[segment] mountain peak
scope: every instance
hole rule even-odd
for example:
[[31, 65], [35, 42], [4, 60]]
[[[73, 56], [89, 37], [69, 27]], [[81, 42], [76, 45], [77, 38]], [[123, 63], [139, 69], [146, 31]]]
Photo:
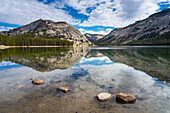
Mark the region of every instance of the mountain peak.
[[152, 18], [164, 16], [168, 15], [166, 16], [170, 15], [170, 8], [167, 8], [163, 10], [154, 14], [150, 15], [149, 18]]
[[76, 46], [83, 45], [87, 45], [91, 44], [85, 36], [76, 28], [66, 22], [62, 21], [58, 22], [54, 22], [50, 20], [45, 20], [39, 19], [26, 25], [9, 31], [5, 31], [1, 32], [2, 35], [15, 36], [27, 34], [33, 34], [35, 38], [36, 37], [40, 37], [47, 36], [51, 38], [58, 38], [68, 40], [74, 43], [74, 45], [78, 45]]
[[63, 21], [56, 22], [49, 20], [48, 20], [39, 19], [35, 21], [30, 23], [30, 24], [33, 23], [38, 23], [36, 22], [41, 23], [42, 23], [42, 22], [47, 24], [51, 23], [56, 24], [61, 24], [65, 25], [63, 24], [69, 25], [67, 22]]
[[57, 24], [68, 24], [68, 23], [64, 21], [61, 21], [57, 22]]
[[167, 9], [163, 9], [162, 11], [166, 11], [170, 12], [170, 8], [165, 8]]
[[90, 41], [94, 43], [98, 40], [104, 37], [106, 35], [100, 34], [95, 34], [85, 33], [84, 36]]
[[[170, 33], [170, 8], [167, 9], [164, 9], [163, 11], [153, 14], [147, 18], [143, 20], [138, 21], [133, 24], [129, 25], [126, 27], [122, 28], [118, 28], [113, 30], [106, 36], [98, 41], [98, 43], [107, 43], [119, 45], [120, 44], [132, 44], [130, 43], [137, 44], [137, 43], [144, 44], [151, 44], [155, 43], [156, 44], [160, 44], [160, 40], [163, 45], [163, 42], [167, 44], [169, 43], [166, 36]], [[162, 39], [157, 39], [159, 35], [159, 37], [163, 37]], [[152, 39], [152, 38], [154, 38], [154, 43]]]

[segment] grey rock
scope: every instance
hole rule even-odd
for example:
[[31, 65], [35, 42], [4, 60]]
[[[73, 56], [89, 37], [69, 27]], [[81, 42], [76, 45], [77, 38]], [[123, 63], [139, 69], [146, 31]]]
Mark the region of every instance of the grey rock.
[[100, 34], [95, 34], [85, 33], [84, 35], [89, 41], [94, 42], [104, 37], [106, 35]]
[[135, 22], [135, 23], [123, 28], [117, 28], [113, 30], [107, 35], [98, 41], [98, 43], [113, 44], [128, 44], [129, 42], [136, 41], [140, 41], [148, 38], [152, 38], [165, 33], [170, 32], [170, 8], [166, 9], [163, 10], [163, 11], [156, 13], [143, 20]]
[[116, 99], [126, 103], [132, 103], [136, 101], [136, 97], [132, 95], [124, 93], [119, 93], [116, 95]]
[[28, 34], [34, 34], [35, 36], [36, 37], [41, 36], [45, 34], [46, 34], [52, 37], [60, 37], [60, 39], [64, 39], [70, 41], [74, 43], [74, 46], [84, 45], [88, 45], [87, 46], [91, 44], [91, 42], [87, 40], [87, 39], [78, 29], [71, 25], [65, 22], [54, 22], [50, 20], [44, 20], [40, 19], [21, 27], [13, 29], [13, 30], [6, 31], [2, 31], [1, 34], [3, 35], [14, 36]]

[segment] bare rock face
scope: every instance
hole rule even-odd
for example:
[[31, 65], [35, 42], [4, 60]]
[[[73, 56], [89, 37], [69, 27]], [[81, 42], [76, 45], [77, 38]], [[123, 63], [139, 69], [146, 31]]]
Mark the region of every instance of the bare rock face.
[[35, 79], [31, 81], [33, 82], [32, 83], [36, 85], [40, 85], [44, 83], [44, 81], [43, 80]]
[[116, 100], [118, 100], [122, 102], [123, 104], [123, 102], [126, 103], [134, 103], [136, 101], [136, 97], [132, 95], [124, 93], [118, 93], [116, 96]]
[[61, 87], [59, 88], [62, 92], [67, 93], [73, 91], [68, 87]]
[[98, 100], [102, 101], [106, 101], [112, 98], [113, 97], [112, 94], [108, 93], [101, 93], [97, 95]]
[[74, 46], [85, 45], [91, 45], [91, 43], [78, 29], [71, 25], [65, 22], [54, 22], [50, 20], [44, 20], [40, 19], [21, 27], [13, 29], [13, 30], [6, 31], [2, 31], [1, 34], [3, 35], [14, 36], [30, 34], [34, 35], [34, 37], [42, 36], [46, 36], [54, 38], [59, 38], [63, 40], [67, 40], [73, 42]]
[[[123, 28], [117, 28], [113, 30], [107, 35], [98, 41], [98, 43], [111, 44], [127, 44], [131, 42], [138, 42], [144, 40], [149, 40], [151, 38], [155, 38], [156, 36], [160, 36], [166, 33], [169, 33], [170, 31], [170, 8], [166, 9], [163, 10], [163, 11], [156, 13], [143, 20], [135, 22], [135, 23]], [[158, 39], [158, 44], [160, 43]]]
[[106, 35], [100, 34], [95, 34], [85, 33], [84, 35], [89, 41], [94, 42], [104, 37]]

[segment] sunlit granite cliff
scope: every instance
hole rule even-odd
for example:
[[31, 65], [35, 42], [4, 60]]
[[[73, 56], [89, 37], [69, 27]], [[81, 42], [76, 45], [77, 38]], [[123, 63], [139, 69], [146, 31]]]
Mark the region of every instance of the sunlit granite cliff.
[[4, 35], [13, 36], [28, 35], [32, 35], [36, 38], [37, 37], [43, 37], [58, 38], [67, 40], [72, 42], [75, 44], [72, 46], [86, 46], [91, 45], [91, 43], [78, 29], [71, 25], [65, 22], [54, 22], [50, 20], [44, 20], [40, 19], [21, 27], [13, 29], [13, 30], [6, 31], [2, 31], [1, 34]]
[[98, 41], [98, 43], [109, 44], [121, 45], [122, 44], [134, 44], [149, 45], [153, 45], [151, 44], [158, 45], [169, 45], [170, 43], [170, 8], [166, 9], [163, 10], [163, 11], [156, 13], [143, 20], [135, 22], [135, 23], [123, 28], [117, 28], [113, 30], [107, 35]]

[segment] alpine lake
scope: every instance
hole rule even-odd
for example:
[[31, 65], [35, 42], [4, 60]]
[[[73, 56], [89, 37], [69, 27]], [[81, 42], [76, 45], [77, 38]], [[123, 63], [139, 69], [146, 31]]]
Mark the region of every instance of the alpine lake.
[[[0, 113], [170, 113], [170, 46], [129, 46], [118, 47], [98, 47], [74, 48], [70, 47], [60, 48], [62, 47], [54, 48], [17, 48], [1, 49], [0, 52]], [[132, 104], [123, 104], [116, 101], [116, 94], [121, 92], [130, 94], [136, 96], [136, 102]], [[107, 92], [113, 94], [113, 98], [107, 101], [99, 101], [95, 96], [102, 92]], [[30, 78], [43, 80], [45, 84], [38, 85], [34, 85], [30, 79]], [[66, 86], [70, 87], [72, 91], [67, 93], [62, 92], [57, 88]]]

